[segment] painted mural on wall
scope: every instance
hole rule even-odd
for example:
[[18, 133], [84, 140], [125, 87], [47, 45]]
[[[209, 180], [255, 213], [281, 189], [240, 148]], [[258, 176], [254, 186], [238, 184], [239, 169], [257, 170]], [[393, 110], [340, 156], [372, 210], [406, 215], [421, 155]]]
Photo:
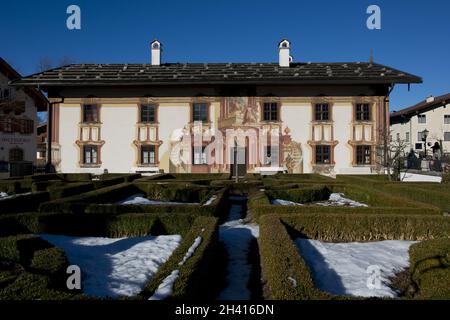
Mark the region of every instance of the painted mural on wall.
[[[279, 157], [274, 167], [284, 167], [290, 173], [303, 173], [303, 157], [300, 143], [292, 139], [289, 127], [282, 132], [282, 122], [272, 122], [268, 123], [260, 120], [261, 115], [259, 105], [256, 97], [223, 97], [220, 104], [221, 111], [217, 126], [218, 130], [214, 129], [215, 125], [210, 126], [199, 123], [189, 124], [174, 131], [171, 136], [169, 150], [170, 160], [170, 172], [190, 172], [189, 166], [195, 157], [192, 153], [195, 137], [197, 134], [203, 135], [203, 146], [207, 146], [204, 152], [207, 153], [209, 172], [223, 172], [227, 170], [229, 164], [226, 150], [229, 146], [226, 145], [226, 135], [230, 129], [235, 132], [247, 132], [257, 133], [253, 136], [261, 141], [263, 136], [258, 136], [259, 134], [276, 133], [276, 140], [279, 147]], [[254, 159], [257, 155], [257, 144], [248, 145], [248, 168], [250, 172], [258, 166], [263, 166], [266, 161]], [[210, 153], [215, 158], [214, 161], [209, 161]], [[209, 152], [209, 148], [215, 148], [213, 152]], [[268, 142], [273, 143], [270, 138], [266, 138]], [[265, 148], [258, 144], [259, 150]], [[254, 157], [250, 149], [255, 151]]]
[[290, 129], [287, 127], [284, 131], [285, 134], [282, 137], [282, 143], [281, 145], [283, 157], [283, 164], [287, 169], [289, 173], [303, 173], [303, 157], [300, 143], [293, 140], [290, 135]]

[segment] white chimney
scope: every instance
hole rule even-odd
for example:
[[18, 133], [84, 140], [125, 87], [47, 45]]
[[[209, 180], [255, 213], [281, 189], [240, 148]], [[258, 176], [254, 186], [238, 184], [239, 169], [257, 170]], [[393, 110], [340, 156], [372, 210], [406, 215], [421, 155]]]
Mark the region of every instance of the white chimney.
[[287, 39], [283, 39], [279, 44], [279, 66], [282, 67], [289, 67], [290, 65], [290, 43]]
[[155, 66], [159, 66], [161, 63], [161, 50], [162, 52], [161, 44], [158, 40], [154, 40], [151, 44], [151, 64]]
[[430, 95], [426, 100], [427, 104], [428, 103], [434, 102], [434, 96], [432, 95]]

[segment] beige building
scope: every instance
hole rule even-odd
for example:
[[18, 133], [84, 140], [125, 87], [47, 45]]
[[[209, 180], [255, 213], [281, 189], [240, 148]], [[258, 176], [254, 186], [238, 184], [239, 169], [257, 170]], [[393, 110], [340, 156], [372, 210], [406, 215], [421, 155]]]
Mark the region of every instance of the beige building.
[[36, 161], [36, 137], [37, 115], [37, 111], [45, 111], [47, 107], [47, 101], [44, 95], [39, 91], [32, 87], [21, 88], [8, 86], [10, 81], [20, 79], [21, 75], [16, 71], [4, 60], [0, 57], [0, 177], [8, 177], [11, 175], [31, 174]]
[[413, 106], [391, 113], [390, 120], [391, 135], [392, 139], [407, 141], [408, 148], [420, 153], [425, 151], [424, 130], [429, 131], [426, 140], [427, 156], [432, 154], [431, 147], [437, 143], [443, 146], [442, 154], [450, 154], [450, 93], [436, 97], [431, 96], [425, 100]]
[[389, 93], [395, 83], [421, 83], [420, 77], [372, 62], [332, 63], [295, 63], [290, 56], [291, 43], [285, 39], [278, 44], [279, 63], [161, 63], [162, 46], [157, 40], [151, 43], [152, 64], [79, 64], [66, 66], [24, 78], [13, 84], [17, 86], [37, 86], [46, 91], [53, 105], [52, 128], [52, 141], [59, 172], [147, 172], [163, 170], [167, 172], [234, 172], [235, 157], [239, 174], [247, 172], [280, 171], [295, 173], [371, 173], [380, 169], [377, 148], [381, 135], [386, 131], [389, 118]]

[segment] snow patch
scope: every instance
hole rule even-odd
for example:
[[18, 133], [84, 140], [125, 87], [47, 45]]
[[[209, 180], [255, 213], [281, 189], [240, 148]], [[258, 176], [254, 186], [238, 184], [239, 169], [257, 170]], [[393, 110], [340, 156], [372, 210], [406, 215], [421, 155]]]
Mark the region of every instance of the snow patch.
[[[163, 281], [158, 287], [154, 293], [148, 300], [161, 300], [165, 299], [169, 297], [173, 294], [173, 286], [179, 275], [179, 270], [177, 269], [172, 271], [170, 275], [166, 277]], [[179, 266], [181, 266], [190, 258], [201, 243], [202, 239], [200, 236], [195, 239], [193, 243], [186, 253], [181, 262], [179, 262]]]
[[338, 206], [361, 207], [368, 207], [368, 205], [363, 203], [358, 202], [344, 197], [344, 193], [332, 193], [329, 198], [329, 200], [316, 202], [305, 203], [303, 204], [290, 201], [281, 199], [275, 199], [270, 202], [274, 205], [294, 205], [298, 206], [307, 205], [332, 206]]
[[180, 202], [160, 201], [147, 199], [144, 194], [136, 194], [131, 196], [124, 200], [117, 202], [117, 204], [122, 205], [197, 205], [200, 203], [188, 203]]
[[202, 239], [199, 235], [194, 241], [194, 242], [188, 250], [185, 255], [183, 259], [179, 264], [181, 266], [190, 258], [201, 243], [202, 241]]
[[318, 288], [331, 294], [370, 297], [394, 297], [398, 294], [389, 287], [389, 278], [409, 266], [409, 248], [416, 241], [409, 241], [391, 240], [361, 243], [357, 242], [349, 243], [329, 243], [313, 240], [298, 238], [295, 242], [301, 255], [309, 266], [315, 283]]
[[[219, 227], [219, 239], [223, 242], [228, 254], [229, 261], [227, 271], [227, 286], [220, 294], [218, 300], [246, 300], [250, 299], [251, 294], [247, 287], [250, 278], [251, 266], [248, 261], [248, 257], [250, 249], [250, 244], [252, 240], [259, 237], [259, 226], [252, 223], [247, 223], [241, 218], [242, 214], [242, 206], [233, 204], [230, 209], [228, 221]], [[245, 197], [234, 197], [234, 200], [245, 200]]]
[[139, 293], [146, 284], [169, 258], [174, 250], [178, 247], [181, 241], [181, 235], [149, 236], [145, 237], [123, 238], [77, 237], [43, 234], [39, 237], [64, 250], [70, 263], [79, 266], [82, 272], [83, 280], [83, 292], [88, 295], [102, 297], [134, 296]]
[[173, 294], [173, 286], [175, 282], [179, 275], [179, 270], [177, 269], [173, 271], [172, 271], [170, 275], [166, 277], [163, 281], [158, 287], [154, 294], [148, 299], [150, 300], [161, 300], [165, 299], [169, 297]]
[[204, 203], [203, 206], [211, 205], [217, 198], [217, 197], [218, 196], [214, 195]]
[[401, 180], [404, 182], [434, 182], [441, 183], [442, 179], [442, 177], [419, 174], [410, 173], [406, 172], [402, 172], [401, 175]]

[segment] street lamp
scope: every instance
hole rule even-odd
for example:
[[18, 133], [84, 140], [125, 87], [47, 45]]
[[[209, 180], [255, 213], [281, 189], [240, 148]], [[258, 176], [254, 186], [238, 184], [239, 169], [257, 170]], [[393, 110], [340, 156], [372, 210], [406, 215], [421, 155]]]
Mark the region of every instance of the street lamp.
[[427, 129], [424, 129], [422, 132], [422, 140], [424, 141], [425, 151], [424, 149], [425, 153], [425, 160], [427, 156], [426, 143], [426, 142], [429, 132]]

